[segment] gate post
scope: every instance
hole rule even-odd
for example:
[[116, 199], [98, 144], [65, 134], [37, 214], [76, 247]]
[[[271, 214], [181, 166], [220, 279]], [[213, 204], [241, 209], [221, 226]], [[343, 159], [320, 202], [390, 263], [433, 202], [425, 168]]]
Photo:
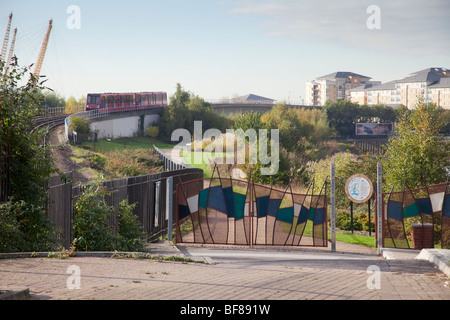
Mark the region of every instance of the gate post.
[[173, 177], [168, 177], [166, 181], [166, 218], [168, 221], [168, 241], [172, 241], [172, 237], [173, 219]]
[[331, 250], [332, 252], [336, 252], [336, 231], [335, 227], [336, 221], [336, 217], [335, 196], [335, 163], [331, 163], [330, 166], [330, 175], [331, 179], [330, 188], [331, 213]]
[[161, 196], [161, 181], [156, 181], [155, 184], [155, 211], [153, 227], [159, 227], [159, 220]]
[[380, 255], [382, 248], [382, 214], [383, 210], [382, 189], [382, 165], [381, 163], [377, 163], [377, 193], [376, 197], [377, 219], [377, 251]]

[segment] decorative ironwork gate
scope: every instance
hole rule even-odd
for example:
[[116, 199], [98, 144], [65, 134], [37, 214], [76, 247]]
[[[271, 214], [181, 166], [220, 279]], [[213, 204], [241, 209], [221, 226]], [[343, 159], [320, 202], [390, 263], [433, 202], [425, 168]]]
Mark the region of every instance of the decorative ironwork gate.
[[422, 233], [428, 228], [430, 229], [437, 241], [441, 243], [442, 248], [450, 247], [450, 182], [438, 184], [414, 189], [409, 189], [406, 185], [403, 191], [383, 193], [383, 247], [406, 248], [422, 248], [424, 244], [424, 237], [420, 238], [421, 243], [414, 243], [414, 227]]
[[178, 185], [176, 195], [176, 239], [178, 243], [223, 244], [252, 246], [256, 245], [295, 246], [327, 246], [327, 201], [326, 192], [323, 185], [320, 194], [314, 195], [310, 186], [305, 194], [293, 193], [291, 187], [281, 190], [247, 181], [229, 178], [222, 178], [206, 178], [185, 182]]

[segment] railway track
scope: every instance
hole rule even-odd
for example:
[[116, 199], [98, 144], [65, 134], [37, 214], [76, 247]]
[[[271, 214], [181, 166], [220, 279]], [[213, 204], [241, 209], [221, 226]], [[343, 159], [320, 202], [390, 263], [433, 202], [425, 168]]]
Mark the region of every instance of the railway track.
[[34, 126], [32, 130], [31, 129], [31, 133], [35, 132], [35, 131], [44, 127], [48, 127], [49, 131], [58, 126], [64, 124], [64, 119], [69, 115], [63, 114], [65, 115], [47, 116], [37, 117], [33, 120], [34, 124]]

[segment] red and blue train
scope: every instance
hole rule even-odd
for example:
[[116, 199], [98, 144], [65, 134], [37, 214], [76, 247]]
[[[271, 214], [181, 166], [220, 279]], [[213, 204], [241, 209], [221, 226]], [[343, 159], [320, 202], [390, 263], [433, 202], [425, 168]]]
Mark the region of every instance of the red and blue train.
[[166, 92], [140, 92], [138, 93], [97, 93], [99, 94], [92, 93], [88, 94], [86, 100], [85, 111], [95, 110], [104, 111], [121, 111], [143, 109], [161, 107], [167, 107], [167, 96]]

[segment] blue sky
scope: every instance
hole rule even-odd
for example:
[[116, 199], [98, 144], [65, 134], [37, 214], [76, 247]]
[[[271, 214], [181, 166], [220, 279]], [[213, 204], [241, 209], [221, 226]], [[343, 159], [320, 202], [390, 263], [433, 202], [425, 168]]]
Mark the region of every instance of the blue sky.
[[[110, 1], [44, 0], [39, 1], [17, 0], [1, 0], [0, 5], [0, 34], [3, 40], [9, 13], [13, 12], [13, 26], [18, 28], [15, 52], [22, 66], [36, 61], [49, 19], [53, 18], [53, 27], [47, 52], [41, 73], [48, 77], [47, 85], [66, 98], [71, 95], [79, 97], [91, 92], [164, 91], [171, 95], [179, 82], [186, 89], [206, 99], [219, 99], [252, 93], [279, 100], [297, 101], [305, 97], [305, 81], [336, 71], [352, 71], [385, 82], [404, 77], [412, 72], [431, 67], [450, 67], [450, 2], [443, 0], [421, 1], [417, 0], [401, 1], [349, 0], [345, 1], [323, 0], [221, 0]], [[380, 9], [380, 29], [370, 30], [365, 23], [371, 14], [366, 12], [369, 5], [377, 5]], [[71, 4], [80, 7], [80, 29], [69, 29], [66, 23], [70, 16], [66, 11]]]

